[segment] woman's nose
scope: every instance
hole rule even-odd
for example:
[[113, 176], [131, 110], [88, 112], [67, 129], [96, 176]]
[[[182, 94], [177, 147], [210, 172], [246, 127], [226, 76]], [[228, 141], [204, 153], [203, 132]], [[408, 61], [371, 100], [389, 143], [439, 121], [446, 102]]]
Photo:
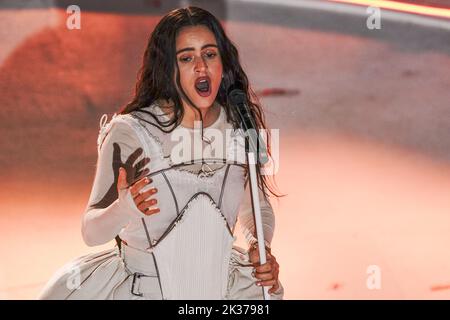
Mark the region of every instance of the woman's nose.
[[207, 65], [203, 58], [198, 58], [196, 59], [195, 70], [199, 72], [202, 71], [206, 70], [207, 66]]

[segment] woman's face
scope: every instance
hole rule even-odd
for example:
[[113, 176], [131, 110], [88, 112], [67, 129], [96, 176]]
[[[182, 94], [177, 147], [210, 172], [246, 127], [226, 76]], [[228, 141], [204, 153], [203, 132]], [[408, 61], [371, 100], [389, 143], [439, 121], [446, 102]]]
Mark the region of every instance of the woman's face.
[[[220, 54], [214, 34], [205, 26], [186, 27], [181, 29], [176, 39], [176, 57], [180, 75], [180, 82], [184, 92], [189, 98], [198, 108], [203, 109], [211, 107], [215, 100], [221, 81], [223, 68]], [[188, 104], [182, 97], [184, 105]]]

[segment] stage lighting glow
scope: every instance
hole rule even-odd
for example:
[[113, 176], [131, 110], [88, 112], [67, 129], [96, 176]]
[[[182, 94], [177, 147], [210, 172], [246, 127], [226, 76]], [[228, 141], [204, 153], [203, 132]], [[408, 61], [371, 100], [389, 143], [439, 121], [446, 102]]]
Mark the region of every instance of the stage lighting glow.
[[450, 9], [432, 7], [420, 5], [405, 3], [398, 2], [394, 1], [378, 0], [330, 0], [328, 1], [335, 2], [353, 4], [367, 6], [372, 6], [387, 9], [416, 14], [438, 17], [443, 18], [450, 18]]

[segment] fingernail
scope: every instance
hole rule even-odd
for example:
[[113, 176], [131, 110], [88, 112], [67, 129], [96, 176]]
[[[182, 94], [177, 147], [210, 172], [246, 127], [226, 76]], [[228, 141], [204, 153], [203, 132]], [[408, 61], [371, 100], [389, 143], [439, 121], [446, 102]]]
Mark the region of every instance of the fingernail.
[[261, 286], [261, 283], [259, 282], [256, 283], [257, 286]]

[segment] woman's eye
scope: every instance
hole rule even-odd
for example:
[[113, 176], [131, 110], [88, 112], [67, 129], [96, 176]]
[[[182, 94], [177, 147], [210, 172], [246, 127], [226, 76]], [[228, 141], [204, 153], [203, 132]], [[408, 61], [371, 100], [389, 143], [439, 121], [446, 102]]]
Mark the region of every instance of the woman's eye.
[[206, 55], [208, 58], [212, 58], [216, 56], [217, 54], [213, 52], [210, 52], [206, 53]]
[[189, 62], [191, 59], [191, 57], [181, 57], [180, 60], [182, 62]]
[[[208, 52], [204, 54], [204, 58], [205, 57], [209, 59], [211, 59], [215, 57], [216, 55], [217, 57], [217, 53], [213, 52]], [[188, 56], [183, 56], [185, 57], [180, 57], [180, 59], [179, 60], [184, 63], [186, 63], [192, 61], [192, 57]]]

